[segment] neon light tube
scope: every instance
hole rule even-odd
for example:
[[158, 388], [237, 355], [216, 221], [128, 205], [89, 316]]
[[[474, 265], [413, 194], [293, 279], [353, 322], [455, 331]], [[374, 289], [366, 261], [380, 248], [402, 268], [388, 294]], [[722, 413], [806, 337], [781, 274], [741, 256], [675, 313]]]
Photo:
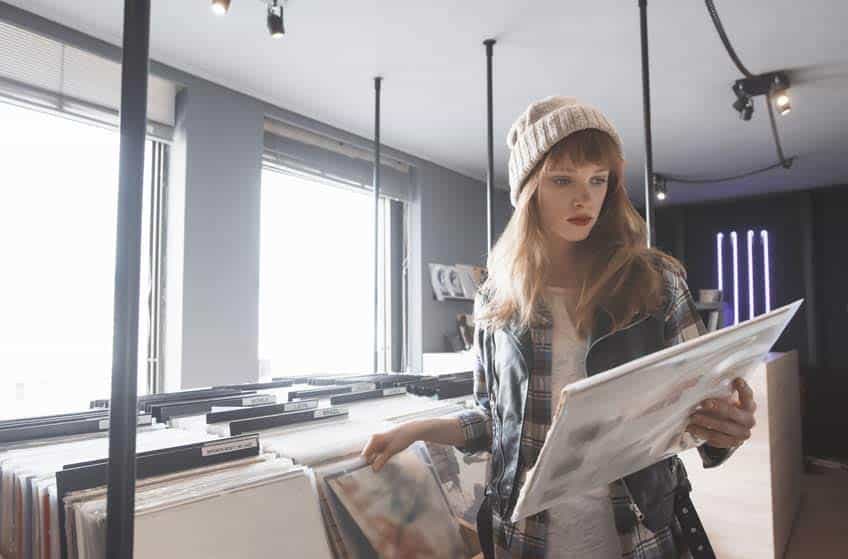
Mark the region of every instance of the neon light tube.
[[732, 231], [731, 234], [732, 255], [733, 263], [733, 294], [734, 316], [734, 324], [739, 324], [739, 298], [738, 275], [738, 240], [736, 231]]
[[770, 271], [769, 248], [769, 242], [768, 233], [765, 229], [760, 231], [763, 248], [764, 283], [765, 299], [765, 312], [770, 312], [771, 308], [770, 299]]
[[749, 319], [753, 318], [755, 314], [753, 286], [754, 286], [753, 275], [753, 252], [754, 230], [747, 230], [747, 251], [748, 273], [748, 295]]
[[723, 255], [722, 251], [723, 237], [724, 237], [723, 233], [717, 233], [716, 237], [716, 241], [718, 278], [718, 289], [722, 292], [724, 288], [723, 283]]

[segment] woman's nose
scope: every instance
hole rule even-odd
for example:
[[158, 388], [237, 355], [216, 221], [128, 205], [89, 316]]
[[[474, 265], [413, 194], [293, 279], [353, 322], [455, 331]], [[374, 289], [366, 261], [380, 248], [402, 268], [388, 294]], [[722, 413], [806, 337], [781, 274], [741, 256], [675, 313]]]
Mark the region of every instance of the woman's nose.
[[580, 183], [575, 199], [575, 205], [584, 206], [590, 199], [590, 191], [588, 186], [584, 183]]

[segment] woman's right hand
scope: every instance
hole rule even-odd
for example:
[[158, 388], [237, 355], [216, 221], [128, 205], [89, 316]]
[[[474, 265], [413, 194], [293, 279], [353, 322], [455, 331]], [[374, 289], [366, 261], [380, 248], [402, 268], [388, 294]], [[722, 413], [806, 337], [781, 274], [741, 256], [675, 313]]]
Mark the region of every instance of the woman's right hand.
[[367, 462], [372, 465], [373, 471], [378, 472], [392, 456], [404, 450], [410, 445], [417, 440], [413, 432], [413, 424], [409, 423], [400, 425], [382, 433], [373, 434], [361, 453]]

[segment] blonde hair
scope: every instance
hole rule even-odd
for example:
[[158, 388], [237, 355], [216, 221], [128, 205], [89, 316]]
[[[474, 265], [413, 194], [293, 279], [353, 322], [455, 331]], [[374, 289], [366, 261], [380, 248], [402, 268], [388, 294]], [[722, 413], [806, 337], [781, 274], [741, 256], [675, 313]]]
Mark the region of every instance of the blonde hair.
[[611, 320], [613, 331], [623, 326], [639, 313], [653, 313], [662, 306], [664, 291], [662, 271], [663, 264], [681, 273], [684, 269], [674, 258], [646, 246], [646, 224], [630, 202], [623, 184], [623, 161], [618, 147], [609, 135], [597, 129], [586, 129], [570, 135], [555, 145], [531, 173], [519, 195], [516, 208], [499, 240], [493, 248], [487, 262], [488, 278], [482, 289], [486, 300], [475, 317], [485, 326], [497, 328], [513, 323], [521, 328], [530, 327], [538, 318], [539, 305], [549, 278], [549, 259], [545, 234], [541, 223], [538, 193], [541, 175], [569, 160], [579, 166], [589, 163], [602, 164], [610, 169], [609, 186], [596, 223], [587, 239], [577, 243], [576, 260], [581, 265], [577, 273], [580, 284], [579, 297], [574, 318], [577, 330], [584, 337], [590, 334], [598, 310], [607, 313]]

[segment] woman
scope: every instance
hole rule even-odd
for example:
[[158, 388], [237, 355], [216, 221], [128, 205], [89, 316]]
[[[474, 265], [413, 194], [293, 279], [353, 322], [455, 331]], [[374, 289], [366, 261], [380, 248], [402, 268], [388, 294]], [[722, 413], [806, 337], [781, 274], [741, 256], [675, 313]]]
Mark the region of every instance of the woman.
[[[675, 456], [615, 482], [513, 524], [508, 522], [526, 472], [533, 467], [548, 431], [562, 386], [699, 335], [704, 331], [677, 260], [645, 246], [645, 224], [631, 204], [624, 189], [622, 147], [617, 130], [599, 110], [566, 97], [551, 97], [532, 104], [518, 119], [508, 134], [511, 200], [516, 209], [488, 260], [489, 277], [475, 303], [475, 409], [453, 417], [413, 421], [372, 437], [362, 453], [376, 471], [393, 455], [418, 439], [453, 445], [469, 452], [487, 450], [493, 453], [487, 497], [478, 519], [481, 544], [488, 557], [666, 558], [715, 557], [688, 498], [689, 486], [681, 461]], [[755, 406], [750, 388], [739, 378], [734, 384], [740, 398], [704, 401], [686, 429], [700, 443], [699, 450], [705, 467], [715, 467], [750, 436]]]

